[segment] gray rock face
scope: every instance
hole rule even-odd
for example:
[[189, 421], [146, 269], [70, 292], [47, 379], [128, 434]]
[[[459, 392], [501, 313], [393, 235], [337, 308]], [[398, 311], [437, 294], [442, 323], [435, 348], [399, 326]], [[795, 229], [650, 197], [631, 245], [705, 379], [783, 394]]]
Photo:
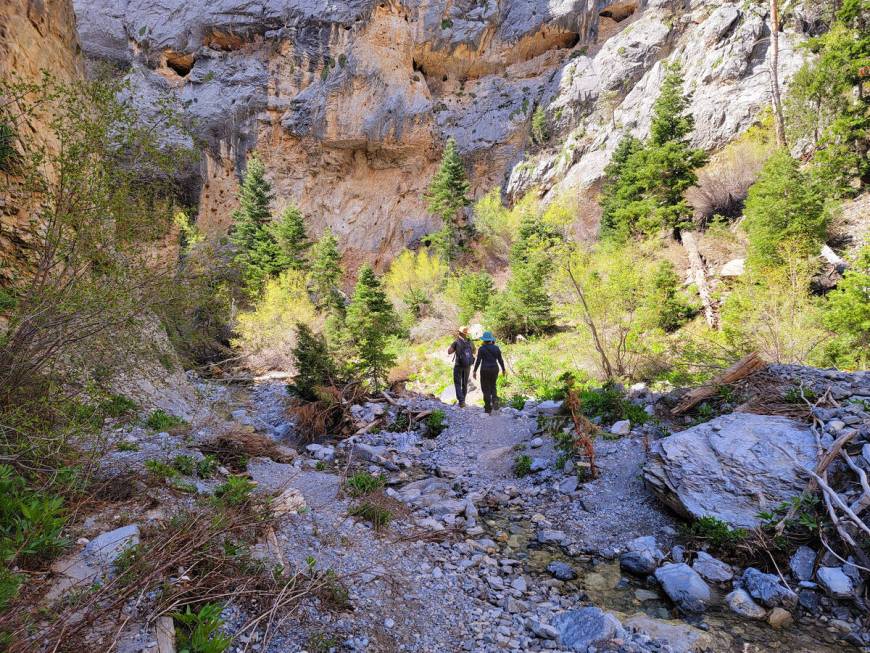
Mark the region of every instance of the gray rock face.
[[746, 618], [760, 620], [766, 617], [767, 611], [762, 607], [755, 603], [750, 595], [743, 589], [736, 589], [727, 595], [725, 598], [726, 603], [731, 610], [737, 614]]
[[731, 580], [734, 575], [732, 568], [727, 564], [703, 551], [699, 551], [692, 567], [696, 571], [707, 580], [718, 582], [725, 582]]
[[691, 612], [703, 612], [710, 603], [712, 598], [710, 588], [696, 571], [684, 563], [671, 563], [664, 565], [655, 571], [655, 576], [665, 592], [674, 603], [682, 609]]
[[557, 616], [553, 625], [559, 630], [559, 640], [562, 646], [572, 651], [586, 652], [590, 646], [605, 642], [616, 637], [621, 629], [619, 621], [613, 616], [595, 607], [587, 607], [569, 611]]
[[843, 571], [842, 567], [820, 567], [816, 574], [820, 585], [828, 595], [837, 598], [846, 598], [852, 595], [853, 589], [852, 581]]
[[797, 602], [797, 596], [782, 584], [778, 576], [764, 573], [752, 567], [746, 569], [742, 577], [742, 584], [751, 596], [769, 608], [782, 607], [789, 609], [794, 608]]
[[806, 581], [812, 579], [814, 565], [817, 554], [814, 550], [802, 544], [793, 555], [789, 562], [789, 567], [793, 575], [800, 581]]
[[805, 479], [795, 468], [795, 462], [809, 466], [814, 465], [816, 448], [812, 432], [802, 424], [786, 418], [745, 413], [734, 413], [720, 417], [653, 443], [650, 458], [644, 469], [644, 478], [647, 485], [664, 503], [680, 514], [690, 518], [712, 516], [736, 527], [752, 528], [759, 523], [758, 512], [798, 495], [804, 487]]

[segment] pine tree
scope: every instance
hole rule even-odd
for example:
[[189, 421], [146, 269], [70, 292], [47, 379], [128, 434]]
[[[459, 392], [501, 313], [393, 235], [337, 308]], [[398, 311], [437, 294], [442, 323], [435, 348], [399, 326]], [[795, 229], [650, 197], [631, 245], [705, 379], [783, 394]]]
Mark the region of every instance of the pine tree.
[[396, 360], [394, 354], [386, 350], [387, 339], [392, 335], [397, 335], [399, 320], [377, 276], [369, 265], [365, 265], [360, 272], [353, 296], [347, 311], [346, 324], [357, 361], [357, 369], [368, 382], [373, 390], [380, 388], [386, 379], [387, 373]]
[[783, 245], [788, 242], [794, 253], [800, 256], [816, 256], [826, 237], [828, 215], [824, 208], [824, 194], [810, 178], [800, 170], [797, 162], [785, 151], [779, 151], [768, 159], [756, 183], [749, 189], [744, 210], [744, 227], [749, 238], [749, 265], [757, 267], [777, 266], [783, 263]]
[[284, 269], [304, 270], [308, 265], [307, 256], [307, 250], [311, 247], [311, 243], [307, 236], [304, 217], [300, 210], [295, 205], [291, 204], [285, 208], [279, 221], [273, 225], [273, 233], [280, 248], [281, 256], [281, 264]]
[[602, 235], [610, 239], [620, 241], [632, 236], [649, 235], [663, 228], [679, 229], [690, 223], [691, 210], [684, 196], [685, 191], [697, 181], [695, 170], [706, 162], [705, 152], [689, 147], [688, 137], [694, 126], [692, 117], [686, 113], [690, 99], [681, 92], [683, 80], [679, 67], [673, 64], [667, 70], [660, 94], [654, 105], [650, 140], [644, 145], [629, 137], [621, 142], [610, 165], [606, 169], [601, 201], [603, 211], [602, 224]]
[[319, 310], [328, 312], [332, 314], [344, 315], [344, 302], [340, 288], [342, 275], [341, 260], [337, 241], [331, 230], [327, 228], [312, 249], [310, 281], [316, 305]]
[[329, 351], [325, 340], [321, 335], [313, 333], [307, 325], [301, 322], [296, 325], [296, 341], [292, 351], [296, 373], [293, 378], [292, 390], [300, 397], [308, 401], [313, 401], [318, 398], [316, 388], [334, 384], [337, 378], [336, 366]]
[[230, 235], [236, 250], [234, 260], [241, 267], [249, 292], [253, 295], [258, 295], [266, 279], [283, 271], [281, 252], [270, 225], [271, 217], [269, 206], [273, 198], [271, 186], [265, 178], [265, 167], [255, 154], [249, 161], [239, 194], [239, 209], [233, 213], [234, 224]]
[[460, 211], [472, 202], [468, 197], [470, 186], [454, 139], [450, 138], [447, 142], [438, 171], [432, 180], [425, 196], [430, 212], [441, 219], [443, 224], [442, 230], [430, 239], [446, 260], [452, 259], [463, 244], [466, 226], [460, 215]]

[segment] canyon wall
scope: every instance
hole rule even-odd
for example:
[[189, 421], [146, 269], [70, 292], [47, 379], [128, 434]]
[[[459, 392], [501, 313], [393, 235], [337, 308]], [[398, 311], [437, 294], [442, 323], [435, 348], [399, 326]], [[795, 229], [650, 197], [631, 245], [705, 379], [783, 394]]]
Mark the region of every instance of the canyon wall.
[[[340, 3], [316, 0], [75, 0], [83, 49], [90, 59], [114, 62], [130, 78], [136, 102], [145, 111], [165, 96], [190, 118], [203, 148], [198, 224], [206, 233], [220, 237], [230, 226], [236, 188], [248, 154], [255, 149], [265, 161], [277, 194], [276, 211], [289, 201], [298, 202], [317, 232], [329, 225], [339, 237], [350, 267], [366, 259], [382, 267], [400, 250], [439, 226], [426, 210], [423, 195], [447, 137], [455, 138], [469, 171], [475, 197], [498, 185], [510, 200], [534, 188], [550, 197], [579, 194], [596, 183], [612, 150], [623, 133], [645, 136], [666, 59], [682, 63], [696, 121], [695, 144], [714, 151], [748, 127], [769, 102], [767, 3], [644, 0], [353, 0]], [[780, 35], [781, 79], [788, 80], [802, 60], [795, 47], [803, 36], [790, 28]], [[530, 118], [539, 105], [546, 111], [548, 139], [536, 145], [530, 137]]]

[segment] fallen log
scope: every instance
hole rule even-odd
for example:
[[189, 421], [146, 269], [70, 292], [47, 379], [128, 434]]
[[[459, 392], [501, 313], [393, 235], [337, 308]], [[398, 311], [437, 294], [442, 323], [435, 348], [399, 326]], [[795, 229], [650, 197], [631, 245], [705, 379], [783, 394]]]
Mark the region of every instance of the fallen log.
[[719, 387], [732, 384], [745, 378], [763, 369], [768, 364], [759, 357], [756, 351], [738, 361], [709, 383], [689, 391], [672, 411], [674, 415], [683, 414], [701, 402], [715, 395]]
[[718, 330], [718, 316], [707, 279], [706, 266], [698, 248], [694, 233], [686, 230], [682, 235], [682, 243], [687, 252], [694, 281], [704, 308], [705, 318], [710, 328]]

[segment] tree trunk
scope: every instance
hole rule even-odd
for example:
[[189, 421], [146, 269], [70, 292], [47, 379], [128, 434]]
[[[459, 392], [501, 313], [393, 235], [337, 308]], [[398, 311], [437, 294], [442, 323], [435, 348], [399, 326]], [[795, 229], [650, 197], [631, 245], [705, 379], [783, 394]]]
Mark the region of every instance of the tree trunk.
[[771, 90], [775, 127], [776, 140], [779, 147], [787, 147], [778, 75], [779, 46], [778, 42], [779, 26], [778, 0], [770, 0], [770, 42], [771, 50], [770, 73]]
[[574, 274], [569, 262], [567, 266], [567, 271], [583, 307], [584, 313], [584, 320], [590, 330], [595, 348], [599, 355], [602, 368], [608, 381], [615, 379], [609, 358], [599, 336], [598, 332], [587, 303], [583, 289]]
[[700, 255], [694, 233], [689, 231], [684, 231], [681, 235], [683, 245], [687, 252], [690, 265], [694, 281], [698, 289], [698, 292], [704, 308], [704, 312], [707, 323], [713, 329], [718, 329], [718, 316], [715, 304], [712, 298], [707, 278], [705, 263]]

